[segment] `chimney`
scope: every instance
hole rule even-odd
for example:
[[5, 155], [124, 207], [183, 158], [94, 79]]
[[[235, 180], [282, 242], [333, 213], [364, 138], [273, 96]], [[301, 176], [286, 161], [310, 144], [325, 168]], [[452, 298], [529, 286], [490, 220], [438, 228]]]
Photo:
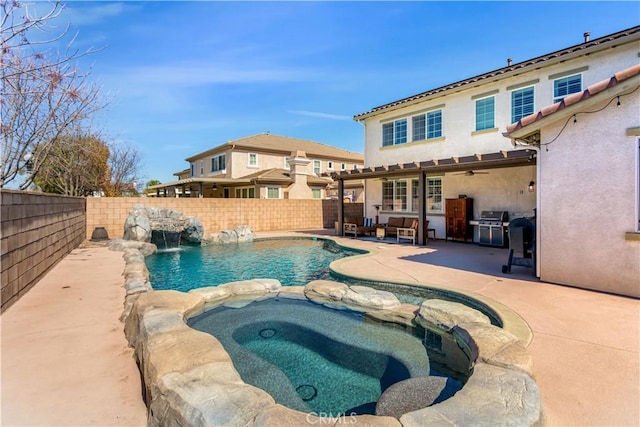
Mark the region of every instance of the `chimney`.
[[584, 43], [585, 43], [589, 42], [590, 38], [590, 32], [586, 32], [583, 34], [584, 38]]
[[290, 166], [290, 175], [293, 181], [289, 188], [288, 187], [289, 198], [296, 199], [304, 198], [305, 199], [312, 198], [312, 194], [311, 189], [308, 185], [307, 178], [309, 174], [308, 169], [308, 165], [312, 162], [308, 160], [304, 151], [293, 151], [287, 160]]
[[507, 58], [507, 66], [511, 66], [512, 64], [512, 58], [508, 57], [510, 58]]

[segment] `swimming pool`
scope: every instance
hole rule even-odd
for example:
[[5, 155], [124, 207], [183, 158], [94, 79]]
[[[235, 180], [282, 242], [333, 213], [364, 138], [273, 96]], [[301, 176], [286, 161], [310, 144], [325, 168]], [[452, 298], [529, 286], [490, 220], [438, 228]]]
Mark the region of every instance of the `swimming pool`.
[[177, 290], [185, 292], [195, 288], [214, 286], [229, 282], [259, 278], [270, 278], [279, 280], [284, 286], [304, 286], [310, 281], [318, 279], [330, 279], [331, 273], [329, 266], [334, 260], [367, 252], [342, 247], [330, 240], [311, 238], [277, 238], [257, 240], [251, 243], [216, 245], [197, 247], [182, 246], [178, 251], [161, 251], [145, 260], [150, 273], [150, 280], [155, 290]]
[[468, 376], [469, 359], [456, 345], [440, 346], [440, 353], [443, 348], [458, 353], [445, 358], [450, 361], [456, 361], [456, 365], [446, 366], [436, 361], [431, 364], [424, 338], [424, 330], [400, 328], [395, 324], [373, 321], [362, 313], [348, 310], [335, 310], [307, 301], [273, 298], [263, 301], [258, 301], [241, 308], [219, 307], [188, 320], [188, 324], [195, 329], [212, 334], [223, 344], [244, 381], [268, 392], [278, 403], [299, 411], [330, 414], [375, 414], [379, 397], [392, 385], [410, 378], [425, 377], [440, 377], [445, 384], [437, 401], [448, 399], [461, 389]]
[[283, 286], [303, 286], [312, 280], [323, 279], [340, 281], [350, 285], [361, 285], [391, 292], [403, 303], [419, 304], [426, 299], [441, 299], [464, 304], [480, 311], [489, 317], [492, 324], [503, 327], [500, 316], [491, 308], [477, 300], [456, 292], [418, 286], [365, 280], [343, 276], [331, 271], [330, 264], [334, 261], [351, 256], [365, 254], [367, 251], [344, 247], [331, 240], [318, 238], [285, 238], [260, 239], [250, 243], [201, 246], [203, 247], [183, 246], [178, 250], [160, 251], [154, 255], [146, 258], [145, 262], [150, 273], [150, 281], [154, 290], [176, 290], [184, 292], [197, 288], [215, 286], [225, 283], [258, 278], [270, 278], [279, 280]]

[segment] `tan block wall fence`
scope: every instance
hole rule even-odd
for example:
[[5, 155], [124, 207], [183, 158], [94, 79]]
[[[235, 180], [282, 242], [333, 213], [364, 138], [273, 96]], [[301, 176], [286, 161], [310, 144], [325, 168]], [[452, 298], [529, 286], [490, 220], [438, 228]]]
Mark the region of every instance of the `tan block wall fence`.
[[85, 238], [86, 228], [86, 204], [84, 198], [72, 197], [6, 190], [0, 190], [0, 242], [1, 312], [7, 308], [37, 283], [39, 279], [67, 254], [80, 245]]
[[[186, 216], [194, 216], [201, 221], [205, 229], [205, 233], [216, 234], [222, 230], [232, 229], [238, 225], [248, 225], [254, 232], [271, 231], [304, 230], [333, 228], [338, 215], [338, 200], [251, 199], [191, 198], [87, 198], [87, 220], [86, 235], [89, 239], [95, 227], [105, 227], [111, 240], [123, 237], [125, 219], [134, 206], [140, 203], [146, 207], [161, 207], [179, 210]], [[362, 215], [364, 205], [360, 203], [345, 204], [345, 216], [354, 215]]]

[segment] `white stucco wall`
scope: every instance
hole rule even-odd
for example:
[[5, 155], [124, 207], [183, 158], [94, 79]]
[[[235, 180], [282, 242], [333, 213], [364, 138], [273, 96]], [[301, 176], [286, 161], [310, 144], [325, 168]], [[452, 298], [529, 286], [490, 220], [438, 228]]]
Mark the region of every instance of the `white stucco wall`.
[[[627, 136], [626, 129], [640, 126], [640, 94], [636, 93], [621, 99], [622, 106], [616, 107], [615, 101], [602, 112], [578, 116], [575, 125], [571, 119], [559, 138], [548, 147], [548, 153], [543, 147], [538, 157], [540, 172], [540, 210], [539, 214], [540, 240], [540, 272], [542, 280], [631, 296], [640, 297], [640, 242], [625, 239], [625, 233], [637, 231], [638, 136]], [[543, 129], [541, 134], [543, 143], [555, 137], [565, 123], [565, 119]], [[587, 111], [595, 111], [604, 105], [600, 104], [588, 108]]]

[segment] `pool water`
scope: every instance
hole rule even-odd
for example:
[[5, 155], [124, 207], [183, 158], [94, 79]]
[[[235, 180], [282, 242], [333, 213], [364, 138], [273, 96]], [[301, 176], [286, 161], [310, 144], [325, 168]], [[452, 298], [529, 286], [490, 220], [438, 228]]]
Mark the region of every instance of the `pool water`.
[[[425, 346], [419, 335], [368, 320], [360, 313], [331, 309], [306, 301], [274, 298], [254, 303], [240, 309], [219, 307], [189, 320], [189, 326], [211, 334], [219, 339], [231, 357], [243, 380], [270, 393], [278, 403], [299, 411], [331, 414], [374, 414], [377, 400], [388, 387], [407, 378], [440, 374], [433, 369]], [[449, 377], [447, 388], [442, 394], [443, 399], [452, 395], [462, 387], [461, 381]]]
[[291, 239], [279, 239], [257, 240], [251, 243], [216, 245], [198, 247], [182, 246], [180, 250], [162, 251], [146, 259], [152, 285], [155, 290], [177, 290], [185, 292], [195, 288], [214, 286], [229, 282], [259, 278], [267, 278], [278, 279], [283, 286], [303, 286], [315, 279], [331, 279], [330, 263], [341, 258], [363, 253], [363, 252], [342, 247], [329, 240], [307, 238]]

